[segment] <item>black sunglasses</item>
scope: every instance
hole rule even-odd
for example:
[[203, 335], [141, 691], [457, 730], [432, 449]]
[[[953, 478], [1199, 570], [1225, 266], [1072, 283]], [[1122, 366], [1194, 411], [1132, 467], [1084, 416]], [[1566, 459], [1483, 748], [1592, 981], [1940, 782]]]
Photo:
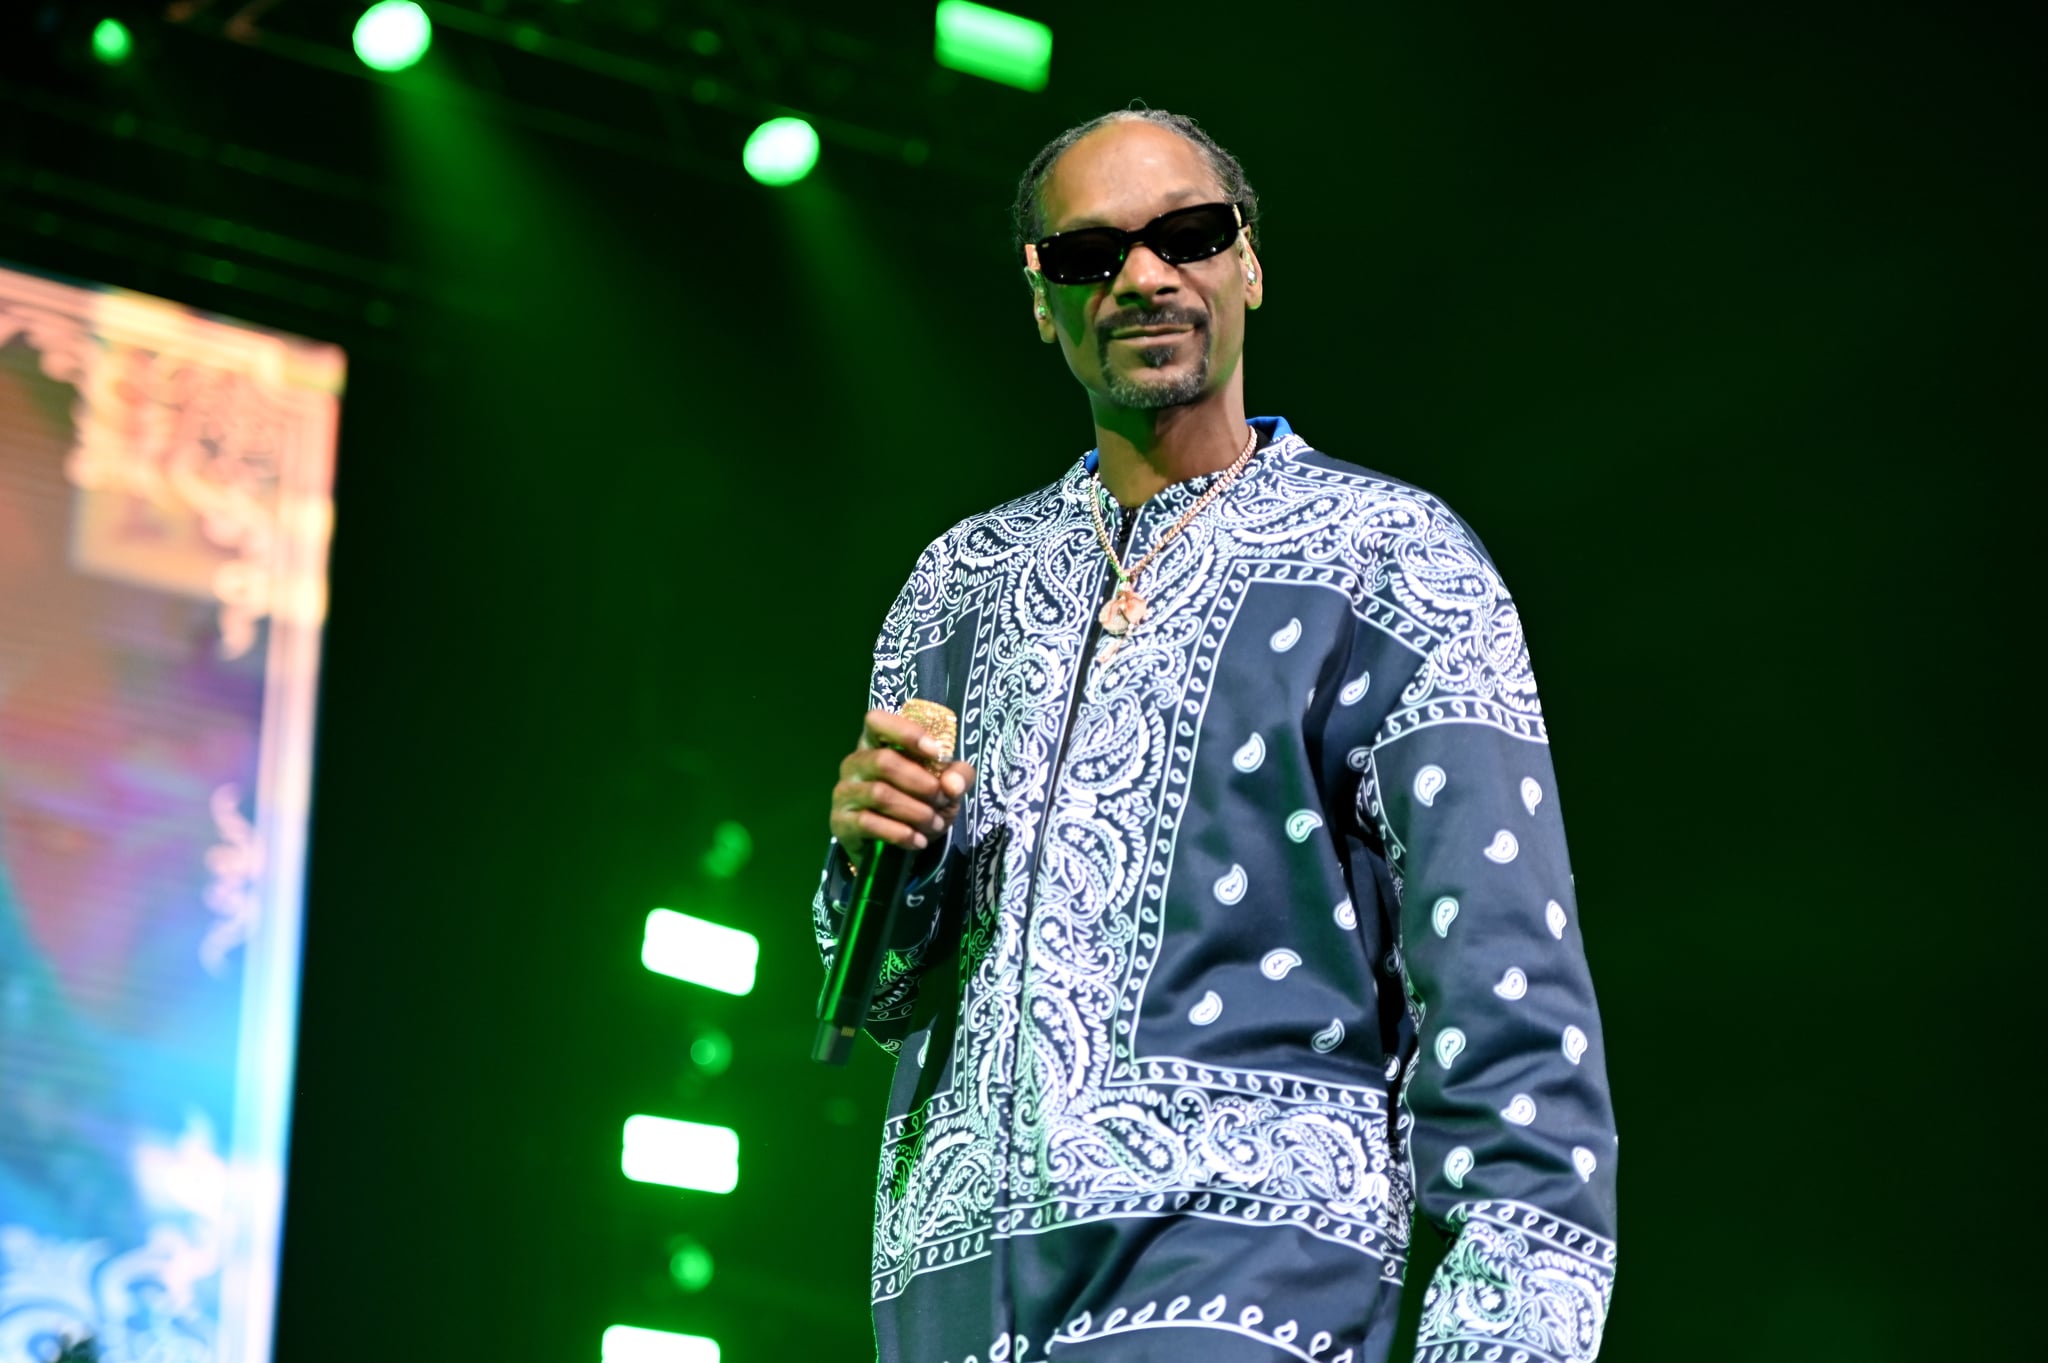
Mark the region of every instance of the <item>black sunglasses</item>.
[[1167, 212], [1132, 232], [1110, 226], [1088, 227], [1052, 235], [1034, 243], [1040, 275], [1052, 282], [1065, 285], [1092, 283], [1115, 278], [1132, 247], [1142, 243], [1167, 264], [1179, 265], [1210, 258], [1226, 250], [1242, 231], [1243, 218], [1236, 204], [1225, 202], [1198, 205]]

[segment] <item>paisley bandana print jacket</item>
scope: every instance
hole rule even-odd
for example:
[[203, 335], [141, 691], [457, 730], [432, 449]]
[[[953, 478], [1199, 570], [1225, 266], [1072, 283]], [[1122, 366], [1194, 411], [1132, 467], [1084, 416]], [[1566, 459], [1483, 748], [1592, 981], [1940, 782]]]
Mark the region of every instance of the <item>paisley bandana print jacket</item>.
[[[887, 617], [876, 648], [871, 704], [936, 699], [960, 714], [961, 753], [980, 773], [947, 842], [925, 853], [869, 1025], [898, 1058], [881, 1160], [871, 1275], [883, 1363], [1281, 1363], [1380, 1363], [1390, 1350], [1415, 1209], [1454, 1241], [1425, 1294], [1418, 1359], [1545, 1363], [1594, 1358], [1614, 1273], [1616, 1134], [1544, 724], [1516, 607], [1475, 537], [1428, 493], [1314, 451], [1280, 419], [1258, 419], [1262, 447], [1241, 476], [1146, 569], [1147, 620], [1119, 642], [1095, 624], [1113, 579], [1090, 516], [1092, 454], [1050, 487], [956, 526], [927, 549]], [[1127, 562], [1144, 554], [1209, 483], [1175, 484], [1131, 512], [1105, 508]], [[813, 912], [829, 960], [849, 884], [835, 848]]]

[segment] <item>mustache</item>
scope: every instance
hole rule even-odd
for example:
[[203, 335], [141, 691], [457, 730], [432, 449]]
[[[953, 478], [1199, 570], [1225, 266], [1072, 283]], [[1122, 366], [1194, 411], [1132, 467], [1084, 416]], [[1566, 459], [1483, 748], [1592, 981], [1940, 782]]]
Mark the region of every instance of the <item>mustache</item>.
[[1154, 308], [1134, 308], [1122, 310], [1101, 320], [1096, 327], [1098, 342], [1106, 346], [1115, 331], [1133, 327], [1164, 326], [1182, 326], [1204, 331], [1209, 323], [1206, 313], [1195, 309], [1172, 306], [1162, 306]]

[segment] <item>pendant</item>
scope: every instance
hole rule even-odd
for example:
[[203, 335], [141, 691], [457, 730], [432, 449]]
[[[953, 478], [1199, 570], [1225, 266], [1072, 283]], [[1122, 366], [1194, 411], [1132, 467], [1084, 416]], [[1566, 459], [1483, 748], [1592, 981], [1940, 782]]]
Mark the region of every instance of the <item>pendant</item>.
[[1121, 637], [1144, 620], [1148, 612], [1147, 602], [1126, 583], [1120, 587], [1116, 594], [1100, 611], [1099, 620], [1104, 630], [1111, 635]]

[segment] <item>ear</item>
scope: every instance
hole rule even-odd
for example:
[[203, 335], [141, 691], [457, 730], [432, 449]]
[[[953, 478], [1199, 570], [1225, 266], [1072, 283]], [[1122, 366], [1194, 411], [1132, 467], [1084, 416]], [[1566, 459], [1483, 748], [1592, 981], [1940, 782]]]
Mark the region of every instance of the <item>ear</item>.
[[1024, 249], [1026, 265], [1025, 274], [1026, 282], [1032, 293], [1034, 319], [1042, 342], [1050, 344], [1056, 342], [1057, 333], [1051, 318], [1050, 304], [1046, 282], [1038, 270], [1038, 260], [1035, 245], [1027, 244]]
[[1264, 268], [1250, 244], [1248, 229], [1240, 234], [1238, 245], [1238, 254], [1245, 279], [1246, 307], [1255, 311], [1262, 303], [1266, 280]]

